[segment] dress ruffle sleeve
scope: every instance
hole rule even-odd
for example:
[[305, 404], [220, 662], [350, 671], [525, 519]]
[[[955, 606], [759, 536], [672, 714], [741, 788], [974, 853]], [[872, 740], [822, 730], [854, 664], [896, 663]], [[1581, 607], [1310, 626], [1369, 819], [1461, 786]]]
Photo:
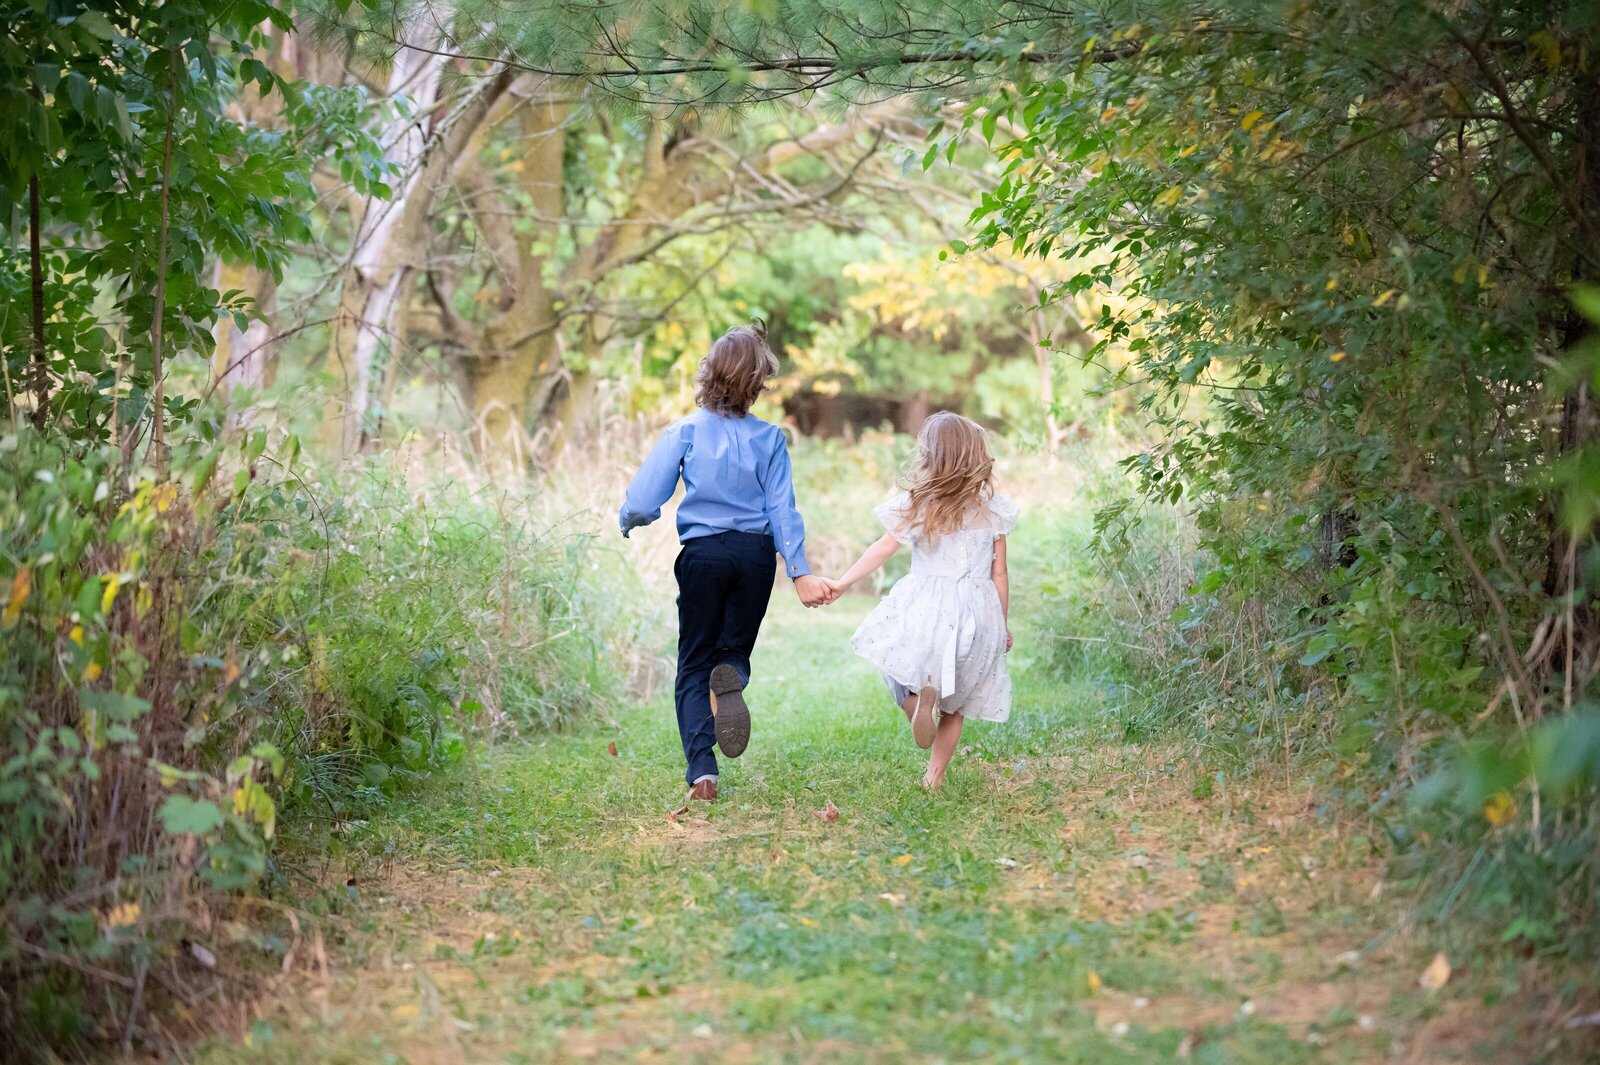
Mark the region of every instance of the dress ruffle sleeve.
[[997, 536], [1009, 535], [1014, 529], [1020, 516], [1019, 507], [1007, 497], [996, 495], [989, 501], [989, 507], [994, 520], [994, 531]]
[[905, 492], [900, 494], [874, 507], [874, 515], [889, 534], [902, 544], [912, 543], [915, 539], [915, 534], [909, 523], [906, 511], [909, 498]]

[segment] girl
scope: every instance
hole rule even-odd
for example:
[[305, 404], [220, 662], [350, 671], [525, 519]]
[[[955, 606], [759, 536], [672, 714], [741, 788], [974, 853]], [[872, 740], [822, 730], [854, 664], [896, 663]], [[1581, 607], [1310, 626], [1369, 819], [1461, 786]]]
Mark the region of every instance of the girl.
[[1006, 537], [1017, 522], [1017, 506], [993, 492], [993, 460], [982, 429], [975, 422], [954, 413], [940, 411], [927, 421], [918, 436], [918, 452], [905, 492], [874, 509], [888, 532], [833, 584], [840, 593], [875, 571], [905, 543], [914, 548], [911, 568], [858, 629], [851, 647], [879, 668], [894, 698], [909, 718], [917, 746], [933, 749], [922, 784], [931, 790], [941, 786], [967, 717], [1004, 722], [1010, 714], [1011, 684], [1003, 658], [1013, 644], [1007, 622], [1009, 591], [1006, 563]]

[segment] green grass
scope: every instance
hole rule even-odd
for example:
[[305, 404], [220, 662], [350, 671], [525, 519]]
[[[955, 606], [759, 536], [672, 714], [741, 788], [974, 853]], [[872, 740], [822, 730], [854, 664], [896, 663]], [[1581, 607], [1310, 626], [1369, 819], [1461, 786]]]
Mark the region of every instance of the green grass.
[[[1169, 752], [1121, 744], [1097, 686], [1047, 683], [1028, 665], [1029, 629], [1020, 628], [1013, 722], [970, 725], [944, 791], [930, 796], [917, 785], [925, 758], [869, 668], [849, 655], [845, 640], [869, 604], [857, 597], [827, 611], [804, 612], [787, 595], [777, 601], [755, 663], [753, 741], [744, 758], [723, 764], [722, 801], [670, 821], [684, 794], [669, 692], [618, 721], [493, 750], [475, 772], [448, 776], [347, 838], [329, 889], [321, 898], [334, 976], [299, 979], [242, 1039], [204, 1048], [202, 1062], [556, 1061], [575, 1060], [1148, 1062], [1273, 1063], [1362, 1061], [1426, 1044], [1437, 1025], [1473, 1017], [1471, 1045], [1439, 1044], [1452, 1060], [1506, 1060], [1498, 1015], [1465, 998], [1424, 996], [1413, 982], [1428, 945], [1384, 941], [1353, 971], [1334, 971], [1330, 957], [1374, 944], [1392, 914], [1366, 897], [1376, 871], [1370, 849], [1284, 788], [1228, 783], [1204, 801], [1192, 797], [1197, 770]], [[843, 812], [833, 824], [812, 816], [830, 800]]]

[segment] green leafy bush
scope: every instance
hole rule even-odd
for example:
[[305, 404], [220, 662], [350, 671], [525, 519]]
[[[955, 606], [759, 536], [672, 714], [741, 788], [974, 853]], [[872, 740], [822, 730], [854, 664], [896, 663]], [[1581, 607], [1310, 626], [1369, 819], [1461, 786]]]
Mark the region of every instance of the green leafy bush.
[[212, 958], [236, 931], [233, 897], [259, 883], [280, 820], [352, 816], [415, 776], [456, 759], [469, 739], [523, 727], [553, 726], [599, 708], [619, 685], [599, 664], [619, 651], [587, 597], [608, 594], [588, 568], [585, 541], [540, 537], [513, 516], [452, 489], [416, 498], [375, 467], [360, 472], [332, 503], [310, 472], [297, 466], [292, 438], [272, 459], [263, 430], [231, 443], [197, 437], [177, 445], [168, 470], [128, 469], [114, 446], [65, 446], [28, 429], [0, 437], [0, 586], [5, 652], [0, 664], [0, 892], [5, 901], [0, 950], [4, 1043], [12, 1048], [88, 1044], [133, 1034], [142, 1004], [201, 996], [218, 977], [205, 963], [178, 979], [171, 968], [180, 956]]

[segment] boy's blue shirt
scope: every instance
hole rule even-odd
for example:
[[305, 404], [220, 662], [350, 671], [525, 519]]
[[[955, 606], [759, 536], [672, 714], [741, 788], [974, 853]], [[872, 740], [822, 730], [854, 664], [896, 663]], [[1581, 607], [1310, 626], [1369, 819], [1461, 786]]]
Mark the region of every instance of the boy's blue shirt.
[[786, 437], [781, 429], [752, 415], [723, 416], [702, 409], [671, 426], [665, 431], [630, 483], [619, 519], [624, 538], [634, 528], [654, 522], [672, 496], [681, 475], [686, 490], [677, 510], [676, 521], [680, 542], [728, 531], [771, 533], [791, 579], [811, 573], [804, 554], [804, 523], [796, 508]]

